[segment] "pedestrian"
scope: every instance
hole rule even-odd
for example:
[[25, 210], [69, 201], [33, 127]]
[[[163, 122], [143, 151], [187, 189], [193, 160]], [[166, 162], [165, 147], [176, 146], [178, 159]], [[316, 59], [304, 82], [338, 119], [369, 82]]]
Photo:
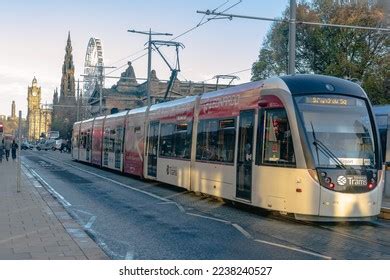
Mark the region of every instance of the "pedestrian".
[[66, 143], [66, 148], [68, 153], [72, 152], [71, 151], [71, 140], [68, 139]]
[[0, 143], [0, 163], [1, 163], [3, 159], [4, 149], [4, 139], [2, 139]]
[[4, 143], [4, 144], [6, 159], [8, 161], [10, 154], [11, 145], [11, 141], [8, 139], [6, 139]]
[[63, 152], [65, 152], [66, 144], [65, 145], [64, 140], [61, 140], [60, 150], [61, 154]]
[[12, 158], [14, 161], [16, 158], [16, 151], [18, 148], [18, 146], [16, 142], [15, 141], [14, 139], [11, 146], [11, 150]]

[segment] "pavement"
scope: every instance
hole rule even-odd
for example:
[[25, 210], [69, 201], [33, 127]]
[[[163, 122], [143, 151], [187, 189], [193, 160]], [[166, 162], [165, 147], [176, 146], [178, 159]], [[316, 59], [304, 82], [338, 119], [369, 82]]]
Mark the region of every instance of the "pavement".
[[17, 161], [3, 159], [0, 165], [0, 260], [25, 260], [36, 259], [41, 260], [50, 259], [61, 260], [68, 259], [72, 260], [79, 259], [101, 260], [110, 259], [85, 232], [81, 226], [73, 220], [58, 201], [29, 171], [22, 166], [21, 177], [21, 185], [20, 192], [17, 192], [16, 177], [17, 179]]

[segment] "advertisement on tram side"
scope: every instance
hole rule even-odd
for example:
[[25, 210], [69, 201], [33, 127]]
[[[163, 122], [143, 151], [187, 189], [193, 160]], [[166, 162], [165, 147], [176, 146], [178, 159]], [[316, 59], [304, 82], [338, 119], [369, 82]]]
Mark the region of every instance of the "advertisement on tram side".
[[123, 152], [124, 132], [126, 111], [115, 115], [108, 116], [105, 120], [103, 136], [103, 161], [102, 166], [114, 169], [122, 172], [123, 166]]
[[230, 116], [238, 116], [241, 110], [257, 108], [260, 96], [260, 91], [258, 87], [256, 88], [252, 88], [244, 89], [244, 91], [221, 94], [215, 94], [209, 95], [205, 94], [205, 96], [201, 98], [200, 103], [199, 119], [227, 117]]
[[196, 97], [188, 97], [185, 101], [175, 105], [172, 101], [172, 104], [159, 104], [152, 106], [149, 115], [149, 120], [158, 120], [162, 122], [170, 123], [174, 123], [183, 121], [184, 122], [192, 119], [194, 114], [194, 110]]
[[92, 144], [92, 154], [91, 158], [92, 158], [91, 162], [96, 165], [101, 166], [102, 162], [101, 157], [102, 159], [102, 143], [103, 131], [104, 117], [100, 118], [96, 118], [94, 121], [93, 127]]
[[126, 123], [125, 141], [124, 154], [124, 172], [130, 174], [142, 177], [143, 175], [143, 165], [144, 143], [145, 117], [145, 113], [140, 113], [142, 114], [127, 116]]

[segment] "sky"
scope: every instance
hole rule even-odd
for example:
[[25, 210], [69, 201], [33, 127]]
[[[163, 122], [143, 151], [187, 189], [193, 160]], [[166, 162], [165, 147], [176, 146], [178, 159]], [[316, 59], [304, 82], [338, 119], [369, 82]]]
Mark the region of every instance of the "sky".
[[[171, 33], [176, 36], [197, 25], [204, 16], [195, 12], [199, 10], [212, 10], [229, 1], [217, 11], [222, 11], [240, 0], [107, 0], [88, 1], [84, 0], [16, 0], [10, 1], [0, 0], [0, 39], [0, 115], [10, 115], [12, 99], [16, 101], [16, 111], [22, 110], [23, 117], [27, 112], [27, 89], [35, 75], [42, 90], [42, 103], [52, 103], [53, 90], [61, 85], [61, 70], [64, 59], [68, 30], [71, 34], [75, 70], [75, 78], [82, 81], [83, 77], [85, 54], [90, 37], [100, 38], [103, 46], [104, 65], [118, 68], [106, 69], [110, 76], [119, 77], [126, 67], [119, 68], [143, 53], [147, 36], [127, 32], [128, 29], [149, 30]], [[181, 71], [178, 78], [183, 80], [215, 82], [212, 77], [219, 74], [228, 74], [250, 68], [257, 58], [262, 42], [271, 26], [271, 22], [241, 19], [216, 19], [208, 22], [176, 40], [184, 44], [185, 48], [180, 51]], [[240, 14], [270, 18], [281, 17], [283, 11], [287, 6], [290, 0], [244, 0], [225, 13]], [[156, 70], [159, 79], [169, 79], [169, 70], [157, 53], [152, 54], [152, 69]], [[147, 55], [133, 62], [136, 78], [145, 78], [147, 74]], [[241, 78], [237, 83], [250, 81], [250, 70], [235, 74]], [[173, 48], [162, 48], [162, 52], [168, 57], [169, 61], [174, 62]], [[110, 78], [105, 81], [106, 88], [116, 83], [118, 79]], [[154, 39], [167, 40], [171, 38], [162, 36]], [[139, 51], [137, 55], [129, 56]]]

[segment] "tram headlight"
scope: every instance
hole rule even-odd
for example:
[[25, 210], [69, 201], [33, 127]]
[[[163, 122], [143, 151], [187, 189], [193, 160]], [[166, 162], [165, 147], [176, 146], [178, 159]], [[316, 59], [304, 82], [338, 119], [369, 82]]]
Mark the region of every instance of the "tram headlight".
[[332, 181], [330, 177], [326, 177], [324, 180], [326, 184], [331, 184]]
[[376, 180], [373, 178], [372, 177], [370, 181], [367, 185], [368, 189], [370, 189], [370, 190], [375, 188], [376, 186]]

